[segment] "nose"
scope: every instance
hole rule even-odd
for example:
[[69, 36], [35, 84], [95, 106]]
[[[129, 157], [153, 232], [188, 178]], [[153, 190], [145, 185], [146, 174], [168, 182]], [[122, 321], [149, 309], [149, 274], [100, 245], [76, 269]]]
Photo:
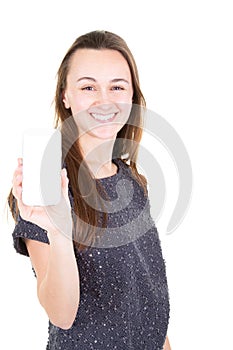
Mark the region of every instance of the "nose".
[[109, 91], [106, 89], [102, 89], [98, 91], [98, 94], [96, 94], [96, 97], [91, 107], [91, 111], [97, 113], [109, 114], [110, 113], [117, 113], [118, 111], [118, 109], [116, 105], [112, 100], [110, 95], [110, 91]]
[[113, 112], [113, 108], [115, 112], [116, 107], [115, 109], [114, 106], [115, 106], [114, 104], [104, 100], [105, 101], [101, 101], [101, 102], [96, 104], [95, 107], [99, 108], [98, 109], [98, 110], [102, 110], [102, 111], [107, 113], [112, 112]]
[[116, 107], [115, 103], [111, 99], [110, 92], [104, 89], [101, 89], [96, 96], [96, 98], [92, 105], [94, 108], [98, 108], [98, 110], [101, 110], [106, 113], [110, 113], [114, 112], [115, 114]]
[[106, 114], [110, 114], [114, 113], [115, 114], [119, 112], [119, 110], [115, 104], [113, 103], [107, 103], [103, 101], [101, 103], [97, 102], [99, 103], [94, 104], [89, 108], [89, 112], [91, 113]]

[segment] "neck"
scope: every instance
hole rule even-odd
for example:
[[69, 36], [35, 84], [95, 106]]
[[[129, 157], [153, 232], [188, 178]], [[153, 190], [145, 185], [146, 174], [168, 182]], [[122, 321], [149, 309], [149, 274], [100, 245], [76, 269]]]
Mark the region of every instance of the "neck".
[[91, 172], [95, 178], [107, 177], [115, 174], [117, 167], [116, 165], [112, 163], [112, 156], [115, 139], [106, 140], [96, 138], [94, 139], [87, 136], [89, 135], [84, 135], [79, 138], [79, 143], [82, 153], [83, 157], [89, 168]]

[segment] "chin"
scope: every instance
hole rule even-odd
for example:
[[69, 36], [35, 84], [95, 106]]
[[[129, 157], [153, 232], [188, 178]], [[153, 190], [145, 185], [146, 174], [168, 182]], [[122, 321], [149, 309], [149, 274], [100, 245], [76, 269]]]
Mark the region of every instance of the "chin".
[[104, 126], [103, 128], [103, 126], [96, 128], [92, 130], [92, 135], [96, 137], [104, 140], [105, 139], [114, 139], [116, 138], [118, 133], [123, 126], [123, 124], [120, 128], [119, 125], [111, 126], [112, 125], [107, 126], [108, 125]]

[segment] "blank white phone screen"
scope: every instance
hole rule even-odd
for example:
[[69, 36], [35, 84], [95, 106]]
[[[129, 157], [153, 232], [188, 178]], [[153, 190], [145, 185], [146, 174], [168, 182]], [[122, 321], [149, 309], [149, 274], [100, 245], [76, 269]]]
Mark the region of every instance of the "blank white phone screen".
[[23, 137], [23, 169], [22, 192], [22, 199], [23, 203], [29, 206], [42, 206], [55, 205], [59, 203], [61, 195], [61, 132], [57, 129], [48, 128], [50, 129], [29, 129], [24, 132]]

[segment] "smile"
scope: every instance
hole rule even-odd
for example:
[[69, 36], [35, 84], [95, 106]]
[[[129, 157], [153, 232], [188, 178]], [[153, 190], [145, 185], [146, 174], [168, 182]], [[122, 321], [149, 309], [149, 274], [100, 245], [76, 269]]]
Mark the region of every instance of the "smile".
[[102, 122], [106, 122], [113, 121], [116, 116], [116, 113], [104, 114], [95, 113], [91, 113], [91, 116], [96, 120]]

